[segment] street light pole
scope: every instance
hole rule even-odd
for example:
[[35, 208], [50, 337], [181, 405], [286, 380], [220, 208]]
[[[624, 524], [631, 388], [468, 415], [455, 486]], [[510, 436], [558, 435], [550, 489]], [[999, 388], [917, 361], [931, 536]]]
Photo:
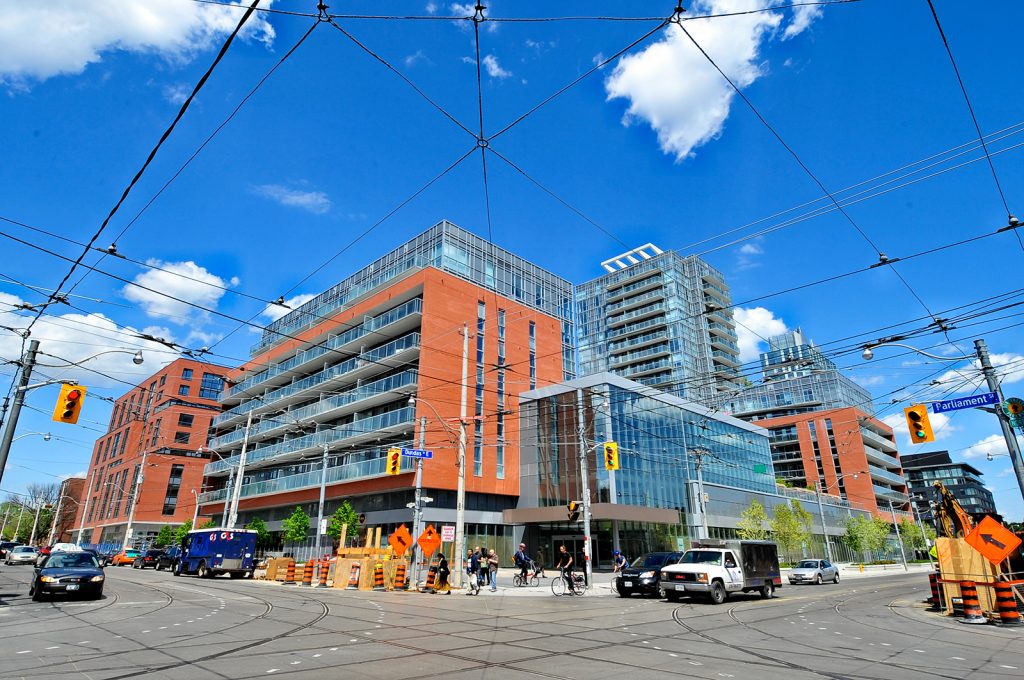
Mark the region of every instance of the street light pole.
[[37, 504], [30, 538], [29, 541], [29, 545], [33, 545], [35, 541], [36, 530], [37, 530], [40, 511], [43, 505], [42, 500], [37, 500]]
[[48, 540], [48, 545], [53, 545], [55, 532], [59, 521], [64, 496], [63, 489], [63, 484], [62, 484], [55, 513], [51, 523], [51, 528]]
[[579, 459], [581, 481], [580, 485], [583, 520], [583, 555], [586, 581], [588, 585], [592, 584], [592, 559], [590, 547], [591, 517], [589, 480], [588, 449], [586, 438], [584, 395], [582, 388], [577, 388], [577, 408]]
[[322, 468], [319, 498], [319, 502], [318, 517], [316, 527], [316, 534], [314, 559], [319, 559], [321, 548], [321, 537], [323, 532], [322, 527], [324, 516], [325, 492], [327, 477], [329, 445], [324, 441], [322, 455]]
[[248, 412], [243, 438], [243, 442], [239, 460], [238, 469], [232, 488], [231, 508], [227, 517], [226, 528], [230, 529], [234, 527], [237, 520], [238, 506], [240, 501], [241, 489], [246, 461], [248, 443], [252, 419], [253, 410], [251, 408]]
[[[421, 535], [422, 503], [422, 493], [423, 459], [418, 457], [416, 470], [415, 483], [413, 528], [413, 542], [412, 584], [418, 584], [419, 564], [421, 557], [417, 559], [417, 552], [421, 550], [415, 541]], [[425, 449], [426, 416], [420, 416], [419, 446], [421, 450]], [[459, 564], [464, 558], [464, 554], [453, 556], [452, 565]], [[456, 562], [454, 558], [460, 561]]]
[[91, 482], [92, 478], [92, 473], [87, 475], [86, 482], [84, 489], [86, 496], [86, 502], [82, 512], [78, 531], [77, 544], [80, 548], [83, 543], [84, 527], [90, 504], [92, 492], [92, 486]]
[[917, 496], [912, 496], [910, 505], [920, 532], [922, 540], [925, 546], [925, 552], [928, 558], [930, 564], [933, 568], [935, 565], [930, 552], [923, 522], [920, 511], [919, 511], [915, 502]]
[[[464, 323], [462, 331], [463, 340], [462, 357], [462, 375], [460, 395], [460, 422], [458, 456], [458, 471], [457, 494], [455, 547], [460, 563], [465, 553], [465, 501], [466, 469], [466, 448], [467, 438], [466, 429], [467, 407], [468, 354], [469, 342], [468, 324]], [[455, 577], [453, 585], [457, 588], [462, 586], [464, 569], [456, 568], [454, 572]]]
[[198, 518], [199, 508], [198, 493], [194, 487], [191, 491], [195, 498], [195, 507], [194, 514], [192, 522], [192, 528], [195, 529]]
[[0, 441], [0, 482], [2, 480], [14, 435], [25, 399], [39, 346], [39, 341], [31, 340], [21, 363], [20, 376], [13, 401], [7, 426]]
[[834, 558], [832, 548], [828, 536], [824, 511], [823, 508], [821, 481], [817, 480], [815, 486], [820, 519], [823, 532], [823, 539], [825, 543], [827, 557], [830, 563], [834, 563]]
[[901, 553], [901, 558], [905, 571], [909, 571], [909, 569], [903, 543], [895, 513], [893, 501], [892, 500], [888, 500], [894, 527]]
[[698, 539], [705, 539], [709, 538], [709, 532], [705, 499], [705, 493], [702, 472], [703, 462], [703, 458], [711, 452], [707, 449], [698, 447], [688, 451], [695, 456], [696, 460], [695, 466], [697, 479], [697, 507], [700, 517], [699, 534]]

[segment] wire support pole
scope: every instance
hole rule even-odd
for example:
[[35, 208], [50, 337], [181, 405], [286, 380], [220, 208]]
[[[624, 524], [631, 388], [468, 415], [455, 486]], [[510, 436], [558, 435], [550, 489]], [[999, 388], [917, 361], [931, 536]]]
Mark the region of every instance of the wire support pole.
[[[417, 458], [415, 482], [413, 527], [412, 566], [412, 577], [411, 581], [414, 585], [418, 583], [419, 565], [423, 557], [422, 550], [415, 541], [422, 533], [422, 496], [423, 458]], [[426, 416], [420, 416], [419, 447], [423, 451], [426, 447], [425, 437], [426, 433]], [[462, 556], [456, 556], [460, 561]]]
[[592, 582], [592, 557], [590, 548], [591, 524], [591, 504], [590, 499], [588, 454], [589, 450], [586, 438], [584, 399], [584, 393], [582, 388], [577, 388], [577, 410], [579, 459], [583, 530], [583, 556], [586, 582], [589, 586]]
[[[1006, 415], [1002, 413], [1000, 408], [996, 407], [996, 413], [1012, 464], [1019, 488], [1024, 498], [1024, 463], [1014, 430]], [[990, 360], [988, 350], [984, 339], [979, 338], [974, 342], [981, 369], [990, 390], [996, 393], [1001, 405], [1004, 400], [1000, 384]]]
[[816, 483], [816, 497], [823, 534], [823, 539], [825, 543], [827, 557], [830, 563], [835, 563], [832, 547], [828, 535], [825, 515], [823, 507], [822, 490], [822, 485], [820, 479]]
[[239, 458], [238, 469], [235, 475], [232, 487], [232, 492], [230, 502], [230, 511], [227, 517], [226, 528], [230, 529], [234, 527], [237, 520], [238, 508], [241, 495], [241, 489], [246, 462], [247, 452], [252, 420], [253, 411], [251, 408], [247, 414], [247, 418], [243, 436], [243, 440], [241, 452]]
[[20, 375], [11, 408], [6, 428], [0, 441], [0, 481], [2, 481], [4, 472], [22, 408], [24, 404], [33, 368], [35, 364], [39, 346], [39, 340], [31, 340], [21, 362]]
[[[463, 337], [462, 358], [462, 379], [460, 393], [460, 420], [458, 454], [458, 470], [455, 547], [458, 556], [459, 564], [465, 552], [465, 516], [466, 454], [467, 436], [466, 429], [467, 407], [467, 396], [469, 337], [468, 324], [464, 323], [461, 333]], [[462, 587], [464, 569], [457, 568], [451, 573], [455, 576], [453, 586]]]
[[697, 538], [705, 539], [709, 538], [709, 533], [703, 476], [702, 470], [704, 457], [711, 453], [708, 449], [702, 448], [694, 448], [689, 451], [696, 459], [695, 466], [697, 481], [697, 501], [696, 505], [700, 516], [700, 522], [698, 527], [700, 535]]
[[322, 456], [322, 465], [319, 495], [318, 515], [316, 527], [316, 533], [314, 559], [319, 560], [321, 553], [321, 542], [324, 531], [324, 517], [325, 493], [327, 478], [329, 445], [326, 441], [323, 445]]
[[905, 571], [909, 571], [904, 545], [897, 520], [893, 500], [888, 500], [893, 524], [901, 554], [902, 563], [904, 567]]
[[81, 518], [79, 522], [77, 541], [77, 545], [81, 547], [83, 543], [84, 528], [90, 505], [92, 493], [92, 487], [93, 475], [97, 468], [94, 468], [87, 477], [84, 492], [86, 495], [85, 507], [81, 509]]

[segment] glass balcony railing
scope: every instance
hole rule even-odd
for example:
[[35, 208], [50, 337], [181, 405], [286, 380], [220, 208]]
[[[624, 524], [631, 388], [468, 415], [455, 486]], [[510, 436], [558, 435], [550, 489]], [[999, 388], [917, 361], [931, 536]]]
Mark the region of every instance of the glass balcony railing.
[[888, 452], [897, 452], [897, 447], [895, 442], [872, 431], [866, 428], [861, 428], [861, 433], [864, 441], [876, 444], [879, 449]]
[[[260, 421], [250, 427], [250, 441], [257, 439], [264, 433], [283, 428], [294, 427], [299, 423], [314, 421], [320, 415], [399, 389], [416, 385], [418, 376], [417, 371], [407, 371], [380, 380], [365, 384], [334, 396], [320, 400], [307, 406], [293, 410], [279, 416]], [[236, 430], [210, 440], [209, 447], [217, 449], [243, 440], [245, 429], [241, 427]]]
[[[318, 468], [307, 472], [246, 484], [241, 487], [240, 494], [241, 498], [263, 495], [319, 486], [322, 478], [322, 470]], [[381, 457], [328, 468], [326, 480], [328, 484], [360, 480], [385, 475], [386, 457]], [[227, 494], [227, 488], [200, 494], [199, 503], [204, 504], [223, 501]], [[416, 459], [402, 457], [400, 469], [404, 472], [415, 470]]]
[[653, 342], [663, 341], [668, 339], [665, 332], [650, 332], [642, 335], [633, 337], [619, 342], [609, 343], [608, 348], [609, 352], [613, 352]]
[[703, 285], [703, 290], [714, 295], [722, 300], [726, 301], [730, 301], [730, 293], [721, 287], [706, 281]]
[[894, 490], [880, 485], [874, 484], [873, 489], [876, 496], [879, 497], [892, 500], [899, 503], [905, 503], [909, 501], [909, 496], [905, 493]]
[[906, 480], [900, 475], [872, 465], [869, 465], [869, 473], [872, 478], [878, 480], [891, 484], [902, 486], [906, 486]]
[[894, 467], [898, 467], [900, 464], [896, 458], [878, 450], [867, 444], [864, 448], [866, 457], [869, 462], [884, 468]]
[[666, 305], [662, 302], [658, 302], [612, 317], [607, 318], [609, 325], [626, 323], [633, 319], [640, 318], [655, 313], [666, 311]]
[[631, 363], [649, 357], [663, 355], [669, 353], [669, 348], [667, 344], [657, 346], [621, 355], [615, 356], [610, 359], [609, 365], [614, 367], [624, 364]]
[[607, 305], [605, 310], [606, 314], [612, 314], [622, 309], [640, 304], [650, 300], [663, 299], [665, 295], [663, 290], [658, 289], [648, 292]]
[[669, 358], [659, 360], [631, 366], [618, 372], [623, 377], [627, 377], [656, 370], [669, 369], [672, 367], [672, 360]]
[[224, 397], [229, 398], [247, 394], [253, 388], [277, 376], [290, 371], [317, 358], [336, 351], [341, 347], [412, 315], [422, 313], [422, 299], [416, 298], [394, 308], [338, 335], [317, 346], [298, 352], [292, 357], [225, 389]]
[[[337, 444], [345, 440], [373, 433], [383, 429], [406, 425], [413, 426], [415, 419], [415, 407], [406, 407], [391, 412], [356, 420], [352, 422], [308, 435], [283, 441], [275, 444], [254, 448], [247, 453], [247, 465], [271, 460], [283, 456], [317, 448], [327, 444]], [[205, 469], [205, 474], [210, 475], [227, 471], [237, 464], [238, 455], [231, 458], [210, 463]]]
[[381, 346], [335, 365], [295, 382], [272, 391], [257, 399], [252, 399], [222, 413], [213, 419], [212, 427], [216, 427], [232, 419], [246, 414], [250, 411], [271, 406], [277, 401], [321, 386], [327, 382], [343, 376], [370, 363], [379, 363], [403, 351], [418, 347], [420, 342], [420, 333], [414, 332]]
[[725, 335], [734, 340], [738, 338], [734, 328], [719, 322], [709, 322], [708, 325], [710, 331]]
[[635, 291], [661, 284], [664, 277], [660, 274], [656, 274], [647, 278], [626, 285], [614, 290], [609, 291], [607, 295], [609, 299], [614, 298], [618, 298], [629, 294]]
[[620, 328], [609, 332], [609, 340], [650, 328], [662, 326], [666, 326], [666, 321], [664, 317], [652, 319]]
[[713, 350], [711, 353], [713, 358], [720, 360], [731, 366], [739, 366], [740, 362], [736, 354], [731, 353], [720, 350]]

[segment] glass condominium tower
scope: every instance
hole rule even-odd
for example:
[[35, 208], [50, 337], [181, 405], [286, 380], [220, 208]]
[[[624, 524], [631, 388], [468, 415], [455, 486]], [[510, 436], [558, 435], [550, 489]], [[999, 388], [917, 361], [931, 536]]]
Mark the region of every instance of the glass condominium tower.
[[736, 389], [739, 381], [739, 352], [731, 308], [731, 295], [721, 273], [696, 256], [683, 257], [672, 251], [665, 252], [651, 243], [602, 262], [607, 274], [576, 287], [576, 316], [580, 375], [590, 375], [607, 371], [692, 401], [712, 407], [720, 401], [720, 395]]

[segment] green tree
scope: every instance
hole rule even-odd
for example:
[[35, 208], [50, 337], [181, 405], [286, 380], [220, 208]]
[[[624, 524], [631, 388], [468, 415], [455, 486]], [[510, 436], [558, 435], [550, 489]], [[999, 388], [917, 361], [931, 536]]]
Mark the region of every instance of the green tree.
[[154, 540], [153, 547], [160, 548], [170, 545], [174, 541], [175, 535], [175, 530], [169, 525], [163, 525]]
[[812, 516], [797, 500], [791, 500], [790, 504], [781, 504], [775, 507], [774, 516], [770, 522], [772, 532], [776, 541], [786, 554], [794, 553], [803, 547], [809, 540], [811, 536]]
[[282, 522], [283, 534], [285, 540], [292, 543], [298, 543], [304, 541], [308, 535], [310, 527], [310, 517], [297, 505], [291, 516], [286, 519]]
[[769, 518], [762, 504], [755, 500], [752, 500], [750, 506], [741, 513], [739, 522], [737, 524], [738, 534], [741, 539], [750, 540], [763, 540], [767, 538], [769, 534], [769, 530], [764, 527], [769, 522]]
[[881, 551], [886, 545], [892, 532], [892, 524], [881, 518], [875, 517], [870, 520], [871, 526], [869, 533], [869, 540], [868, 549], [872, 551]]
[[918, 524], [907, 519], [903, 518], [900, 522], [899, 527], [900, 533], [903, 538], [905, 545], [915, 551], [927, 549], [928, 540], [934, 540], [935, 536], [934, 528], [928, 527], [924, 527], [924, 533]]
[[846, 523], [846, 531], [842, 538], [843, 542], [853, 551], [857, 553], [863, 552], [867, 550], [867, 545], [869, 541], [868, 536], [871, 522], [866, 518], [858, 516], [849, 518]]
[[219, 524], [212, 518], [208, 519], [202, 524], [197, 528], [201, 529], [205, 529], [216, 528]]
[[260, 550], [265, 550], [268, 546], [270, 539], [270, 533], [264, 521], [257, 517], [248, 523], [244, 528], [256, 531], [257, 535], [257, 548]]
[[333, 514], [329, 520], [326, 532], [328, 536], [335, 540], [339, 539], [342, 533], [343, 528], [347, 527], [346, 537], [352, 538], [358, 535], [360, 527], [359, 516], [347, 499]]
[[174, 533], [174, 543], [180, 545], [185, 538], [188, 532], [192, 530], [193, 526], [192, 520], [190, 519], [177, 528]]

